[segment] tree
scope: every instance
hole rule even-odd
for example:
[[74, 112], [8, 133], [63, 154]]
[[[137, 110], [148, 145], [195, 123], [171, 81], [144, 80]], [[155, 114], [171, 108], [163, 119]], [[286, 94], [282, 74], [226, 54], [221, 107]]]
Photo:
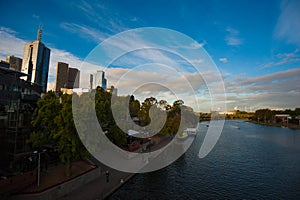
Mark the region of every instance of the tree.
[[113, 123], [113, 117], [110, 107], [111, 109], [111, 93], [107, 92], [100, 87], [97, 87], [97, 89], [95, 95], [95, 108], [97, 117], [100, 124], [103, 129], [107, 128], [110, 123]]
[[61, 109], [61, 105], [59, 101], [59, 99], [55, 94], [54, 92], [50, 91], [43, 96], [43, 98], [39, 99], [37, 103], [37, 107], [34, 113], [34, 118], [32, 122], [34, 129], [33, 133], [31, 134], [29, 139], [27, 142], [31, 144], [33, 148], [37, 148], [38, 149], [42, 147], [42, 145], [49, 144], [55, 145], [55, 141], [51, 140], [51, 136], [56, 132], [58, 131], [57, 126], [54, 121], [55, 118], [59, 113]]
[[182, 100], [177, 100], [173, 102], [173, 107], [179, 107], [183, 105], [184, 103], [184, 101]]
[[47, 92], [44, 97], [39, 100], [37, 108], [35, 112], [36, 116], [32, 122], [35, 130], [30, 136], [29, 143], [31, 143], [34, 148], [41, 148], [41, 146], [47, 144], [51, 144], [55, 149], [58, 153], [62, 162], [66, 164], [66, 175], [69, 176], [71, 175], [71, 171], [72, 161], [86, 157], [88, 153], [82, 144], [76, 130], [73, 119], [72, 110], [72, 95], [65, 94], [60, 96], [56, 96], [55, 92]]
[[295, 108], [295, 112], [294, 110], [296, 116], [300, 116], [300, 108]]
[[138, 116], [138, 112], [139, 112], [141, 105], [140, 107], [140, 102], [136, 99], [135, 99], [133, 95], [131, 95], [129, 104], [129, 108], [130, 116], [132, 117], [136, 117]]
[[268, 109], [262, 109], [256, 110], [255, 114], [254, 115], [254, 119], [255, 119], [259, 122], [268, 122], [268, 121], [270, 122], [271, 121], [274, 114], [274, 112], [267, 108]]
[[80, 139], [77, 133], [76, 128], [74, 124], [72, 110], [72, 96], [65, 94], [60, 97], [62, 101], [62, 108], [60, 113], [56, 116], [54, 120], [57, 127], [58, 127], [58, 131], [52, 135], [53, 139], [57, 142], [57, 151], [59, 152], [61, 161], [66, 164], [66, 175], [70, 177], [72, 173], [71, 169], [72, 165], [72, 161], [76, 160], [81, 159], [89, 155], [85, 148], [82, 144]]
[[171, 109], [171, 107], [166, 100], [160, 100], [158, 103], [160, 108], [163, 110], [166, 110], [167, 111]]
[[157, 106], [157, 102], [156, 98], [152, 97], [148, 98], [146, 98], [142, 104], [142, 105], [138, 113], [139, 120], [141, 121], [141, 125], [144, 126], [148, 125], [151, 121], [149, 114], [149, 111], [152, 106]]

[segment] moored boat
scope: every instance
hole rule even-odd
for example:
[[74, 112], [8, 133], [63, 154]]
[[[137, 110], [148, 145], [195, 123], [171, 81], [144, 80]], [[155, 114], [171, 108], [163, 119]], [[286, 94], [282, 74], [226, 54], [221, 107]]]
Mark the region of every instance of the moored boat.
[[183, 140], [185, 140], [188, 136], [187, 132], [183, 131], [184, 132], [179, 133], [176, 135], [176, 139]]
[[190, 136], [195, 136], [197, 133], [197, 128], [188, 128], [184, 130], [185, 133]]

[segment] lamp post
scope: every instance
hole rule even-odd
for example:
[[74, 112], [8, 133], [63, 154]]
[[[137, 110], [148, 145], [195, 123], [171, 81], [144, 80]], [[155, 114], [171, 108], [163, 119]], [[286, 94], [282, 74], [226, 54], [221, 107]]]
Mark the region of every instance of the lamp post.
[[41, 168], [40, 164], [40, 160], [41, 156], [40, 154], [46, 152], [46, 149], [41, 150], [43, 151], [35, 151], [32, 153], [38, 154], [38, 167], [37, 171], [38, 169], [37, 176], [38, 174], [37, 181], [37, 185], [39, 188], [40, 182], [40, 173], [41, 169], [39, 168]]

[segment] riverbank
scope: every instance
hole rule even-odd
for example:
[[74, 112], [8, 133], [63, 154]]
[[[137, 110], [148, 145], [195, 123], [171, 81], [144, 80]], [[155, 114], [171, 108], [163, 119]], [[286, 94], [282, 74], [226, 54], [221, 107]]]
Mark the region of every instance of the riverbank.
[[280, 127], [284, 128], [288, 128], [296, 130], [300, 130], [300, 125], [292, 124], [290, 124], [283, 126], [281, 124], [271, 123], [259, 122], [251, 120], [247, 120], [246, 122], [248, 122], [261, 125], [267, 126]]

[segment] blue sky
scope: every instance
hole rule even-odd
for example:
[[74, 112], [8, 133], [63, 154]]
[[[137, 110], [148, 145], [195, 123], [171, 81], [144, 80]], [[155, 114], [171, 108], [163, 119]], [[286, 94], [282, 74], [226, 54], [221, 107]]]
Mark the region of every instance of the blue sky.
[[[222, 1], [218, 0], [198, 1], [181, 0], [173, 1], [146, 1], [136, 0], [121, 1], [117, 0], [103, 1], [46, 1], [19, 1], [8, 2], [0, 1], [1, 8], [14, 8], [1, 10], [0, 59], [4, 59], [6, 55], [13, 54], [22, 56], [22, 43], [35, 39], [38, 26], [41, 22], [43, 29], [43, 42], [52, 49], [53, 61], [59, 60], [69, 62], [74, 68], [103, 40], [113, 35], [133, 28], [148, 27], [161, 27], [178, 31], [190, 37], [203, 46], [203, 47], [211, 57], [224, 77], [228, 100], [228, 109], [236, 108], [245, 109], [266, 107], [275, 108], [300, 107], [299, 103], [300, 91], [299, 85], [300, 49], [300, 1], [294, 1]], [[55, 75], [55, 62], [51, 62], [49, 80], [53, 83]]]

